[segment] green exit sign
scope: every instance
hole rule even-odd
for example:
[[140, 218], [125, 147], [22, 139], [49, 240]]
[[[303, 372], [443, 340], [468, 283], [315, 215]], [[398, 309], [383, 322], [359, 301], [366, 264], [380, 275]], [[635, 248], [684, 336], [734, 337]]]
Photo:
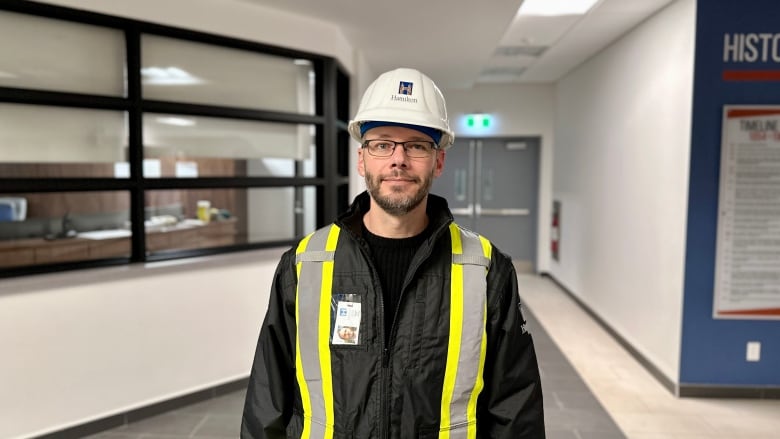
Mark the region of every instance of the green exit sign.
[[488, 114], [468, 114], [466, 117], [466, 125], [470, 128], [475, 128], [479, 127], [484, 128], [489, 128], [492, 123], [492, 116]]

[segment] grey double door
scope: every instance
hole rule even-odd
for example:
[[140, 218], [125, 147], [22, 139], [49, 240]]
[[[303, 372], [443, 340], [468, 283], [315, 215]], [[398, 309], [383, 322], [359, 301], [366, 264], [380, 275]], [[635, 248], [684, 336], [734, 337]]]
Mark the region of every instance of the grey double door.
[[444, 173], [434, 181], [432, 192], [446, 198], [458, 224], [481, 234], [489, 239], [504, 252], [510, 255], [520, 271], [534, 271], [536, 263], [537, 220], [539, 161], [539, 137], [511, 138], [458, 139], [447, 152]]

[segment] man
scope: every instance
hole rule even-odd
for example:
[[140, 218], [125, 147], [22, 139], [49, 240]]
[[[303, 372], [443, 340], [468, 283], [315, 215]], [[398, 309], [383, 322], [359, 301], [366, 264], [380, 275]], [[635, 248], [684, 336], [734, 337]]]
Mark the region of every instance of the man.
[[358, 169], [368, 188], [334, 224], [314, 233], [283, 255], [275, 276], [267, 314], [262, 327], [248, 389], [241, 431], [242, 438], [512, 438], [544, 438], [541, 384], [531, 336], [525, 330], [518, 297], [516, 275], [510, 259], [481, 237], [455, 225], [445, 199], [428, 193], [433, 180], [443, 172], [446, 150], [453, 142], [442, 94], [429, 77], [413, 69], [399, 69], [382, 74], [365, 92], [355, 119], [349, 123], [350, 134], [363, 145], [358, 150]]

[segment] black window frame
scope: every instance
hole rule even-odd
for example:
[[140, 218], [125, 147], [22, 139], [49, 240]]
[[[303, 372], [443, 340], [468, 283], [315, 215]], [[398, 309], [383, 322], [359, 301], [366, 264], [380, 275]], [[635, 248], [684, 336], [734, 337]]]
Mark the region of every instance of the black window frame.
[[[0, 87], [0, 103], [121, 111], [127, 114], [129, 163], [131, 175], [129, 179], [99, 178], [0, 178], [0, 190], [5, 193], [121, 191], [130, 193], [131, 253], [130, 258], [116, 258], [8, 268], [0, 268], [0, 278], [135, 263], [149, 262], [292, 245], [300, 239], [259, 242], [190, 250], [175, 250], [147, 255], [144, 222], [145, 195], [147, 191], [166, 189], [240, 189], [286, 187], [316, 187], [316, 227], [322, 227], [331, 221], [348, 206], [349, 158], [349, 136], [346, 131], [349, 105], [349, 75], [337, 59], [328, 56], [241, 39], [65, 7], [20, 0], [6, 0], [0, 3], [0, 10], [90, 25], [122, 31], [125, 37], [127, 80], [126, 97], [120, 97], [20, 88]], [[281, 57], [311, 60], [315, 73], [315, 111], [314, 115], [236, 107], [151, 100], [143, 99], [141, 85], [141, 37], [146, 34]], [[144, 113], [166, 113], [265, 122], [314, 125], [316, 129], [316, 177], [249, 177], [143, 178], [142, 122]]]

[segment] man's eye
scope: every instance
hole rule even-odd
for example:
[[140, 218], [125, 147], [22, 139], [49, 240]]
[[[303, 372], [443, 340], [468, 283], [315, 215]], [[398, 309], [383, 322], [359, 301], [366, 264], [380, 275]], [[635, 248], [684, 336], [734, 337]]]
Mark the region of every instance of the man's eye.
[[388, 149], [392, 148], [392, 144], [382, 142], [384, 143], [375, 143], [374, 145], [375, 149], [381, 150]]
[[429, 147], [428, 144], [424, 143], [407, 143], [407, 148], [414, 150], [421, 151], [427, 151]]

